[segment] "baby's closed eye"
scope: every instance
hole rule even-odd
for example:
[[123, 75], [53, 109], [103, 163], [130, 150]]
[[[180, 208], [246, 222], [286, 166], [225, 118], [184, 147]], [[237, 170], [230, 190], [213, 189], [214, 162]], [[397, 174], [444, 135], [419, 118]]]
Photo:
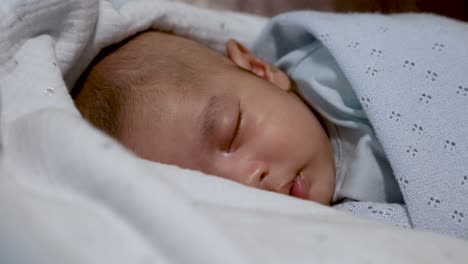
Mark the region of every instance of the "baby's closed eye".
[[244, 120], [243, 109], [240, 103], [239, 101], [237, 115], [235, 120], [231, 123], [234, 124], [233, 129], [231, 127], [229, 134], [225, 143], [227, 145], [226, 150], [226, 152], [230, 153], [234, 151], [235, 151], [238, 146], [238, 141], [241, 128], [241, 124], [242, 125]]

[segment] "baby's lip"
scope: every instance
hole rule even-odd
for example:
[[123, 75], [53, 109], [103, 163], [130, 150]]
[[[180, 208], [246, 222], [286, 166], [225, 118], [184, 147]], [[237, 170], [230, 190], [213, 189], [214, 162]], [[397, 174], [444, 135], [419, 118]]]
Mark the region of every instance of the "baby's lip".
[[308, 182], [303, 173], [299, 173], [295, 178], [290, 189], [289, 195], [302, 199], [306, 199], [306, 201], [309, 197], [309, 189], [310, 187]]

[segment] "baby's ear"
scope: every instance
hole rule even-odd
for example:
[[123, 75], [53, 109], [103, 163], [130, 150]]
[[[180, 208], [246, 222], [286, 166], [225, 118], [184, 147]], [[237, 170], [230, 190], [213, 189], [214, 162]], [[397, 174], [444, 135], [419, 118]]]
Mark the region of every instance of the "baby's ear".
[[250, 53], [248, 49], [236, 41], [231, 39], [226, 45], [227, 52], [229, 57], [233, 63], [242, 68], [254, 74], [259, 77], [264, 79], [274, 84], [285, 91], [289, 91], [291, 85], [290, 81], [288, 77], [285, 73], [274, 66], [256, 57]]

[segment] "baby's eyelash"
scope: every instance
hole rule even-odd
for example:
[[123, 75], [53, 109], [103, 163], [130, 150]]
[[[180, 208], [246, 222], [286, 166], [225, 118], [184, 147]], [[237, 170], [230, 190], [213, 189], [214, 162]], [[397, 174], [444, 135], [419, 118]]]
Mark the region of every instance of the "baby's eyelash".
[[243, 119], [244, 118], [242, 105], [239, 102], [239, 111], [236, 125], [234, 133], [228, 148], [228, 152], [232, 152], [231, 151], [232, 146], [236, 139], [238, 135], [241, 123], [242, 123]]
[[239, 119], [236, 130], [237, 130], [236, 133], [236, 135], [239, 129], [240, 129], [240, 125], [241, 125], [244, 118], [244, 111], [242, 106], [239, 102]]

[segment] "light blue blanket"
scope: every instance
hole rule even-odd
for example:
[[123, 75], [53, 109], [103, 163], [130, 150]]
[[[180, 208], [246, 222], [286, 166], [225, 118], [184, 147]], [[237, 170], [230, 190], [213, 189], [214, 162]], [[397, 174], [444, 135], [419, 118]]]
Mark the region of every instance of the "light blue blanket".
[[331, 14], [315, 12], [294, 12], [275, 17], [264, 30], [253, 49], [257, 55], [271, 62], [276, 62], [289, 53], [318, 40], [325, 46], [336, 61], [356, 94], [387, 156], [403, 195], [405, 204], [392, 204], [361, 202], [348, 202], [335, 207], [351, 213], [406, 227], [436, 231], [468, 239], [468, 24], [438, 16], [425, 14], [380, 15], [374, 14]]

